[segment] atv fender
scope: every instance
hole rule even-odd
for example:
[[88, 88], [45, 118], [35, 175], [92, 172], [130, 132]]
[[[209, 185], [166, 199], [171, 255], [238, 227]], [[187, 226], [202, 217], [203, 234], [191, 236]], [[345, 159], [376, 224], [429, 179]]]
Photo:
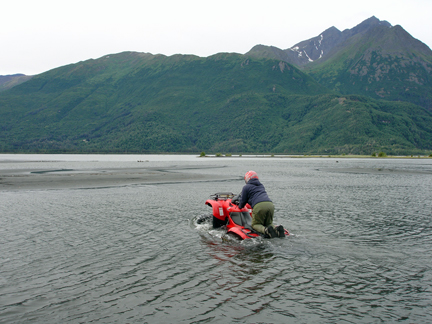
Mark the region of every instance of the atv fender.
[[210, 200], [211, 199], [207, 200], [205, 204], [210, 206], [211, 208], [212, 206], [213, 216], [221, 220], [225, 221], [228, 215], [227, 207], [229, 206], [229, 203], [225, 201], [220, 201]]
[[234, 235], [243, 240], [246, 239], [250, 238], [259, 237], [260, 235], [251, 231], [251, 230], [244, 228], [234, 227], [227, 230], [227, 233], [230, 233]]

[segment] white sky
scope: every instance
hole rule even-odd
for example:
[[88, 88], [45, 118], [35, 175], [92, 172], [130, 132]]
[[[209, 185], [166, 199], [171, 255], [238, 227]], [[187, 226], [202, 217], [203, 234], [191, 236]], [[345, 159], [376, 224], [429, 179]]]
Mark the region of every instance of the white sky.
[[126, 51], [148, 52], [154, 54], [194, 54], [200, 56], [207, 56], [221, 52], [234, 52], [244, 54], [257, 44], [272, 45], [285, 50], [299, 42], [313, 37], [332, 26], [342, 30], [353, 27], [373, 15], [382, 20], [386, 20], [393, 25], [400, 25], [414, 37], [432, 47], [432, 0], [311, 0], [307, 1], [277, 0], [258, 1], [254, 0], [121, 0], [0, 0], [0, 75], [23, 73], [29, 75], [41, 73], [56, 67], [106, 55]]

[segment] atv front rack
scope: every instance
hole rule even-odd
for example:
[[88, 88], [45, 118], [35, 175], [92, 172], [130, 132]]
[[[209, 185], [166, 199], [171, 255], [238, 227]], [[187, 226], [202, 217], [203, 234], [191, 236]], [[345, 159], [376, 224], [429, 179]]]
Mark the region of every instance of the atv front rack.
[[235, 195], [234, 193], [230, 192], [219, 192], [221, 193], [217, 193], [210, 195], [210, 199], [217, 201], [218, 200], [223, 200], [232, 199]]

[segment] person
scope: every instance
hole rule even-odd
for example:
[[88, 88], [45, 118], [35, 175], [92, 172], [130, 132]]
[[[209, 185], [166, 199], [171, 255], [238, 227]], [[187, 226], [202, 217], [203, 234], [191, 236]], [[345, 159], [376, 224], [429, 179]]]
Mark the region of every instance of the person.
[[252, 217], [252, 228], [270, 238], [279, 237], [285, 237], [284, 229], [282, 225], [276, 227], [273, 225], [274, 205], [268, 196], [264, 186], [259, 180], [257, 173], [253, 170], [246, 172], [244, 177], [245, 183], [246, 183], [242, 190], [239, 203], [239, 207], [242, 208], [248, 203], [253, 208]]

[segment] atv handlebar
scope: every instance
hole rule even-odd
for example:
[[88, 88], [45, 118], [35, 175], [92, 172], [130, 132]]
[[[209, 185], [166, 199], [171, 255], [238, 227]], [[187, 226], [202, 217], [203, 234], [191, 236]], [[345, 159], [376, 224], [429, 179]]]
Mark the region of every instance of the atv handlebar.
[[235, 195], [232, 199], [231, 202], [236, 205], [239, 205], [239, 201], [241, 197], [241, 194], [239, 194]]

